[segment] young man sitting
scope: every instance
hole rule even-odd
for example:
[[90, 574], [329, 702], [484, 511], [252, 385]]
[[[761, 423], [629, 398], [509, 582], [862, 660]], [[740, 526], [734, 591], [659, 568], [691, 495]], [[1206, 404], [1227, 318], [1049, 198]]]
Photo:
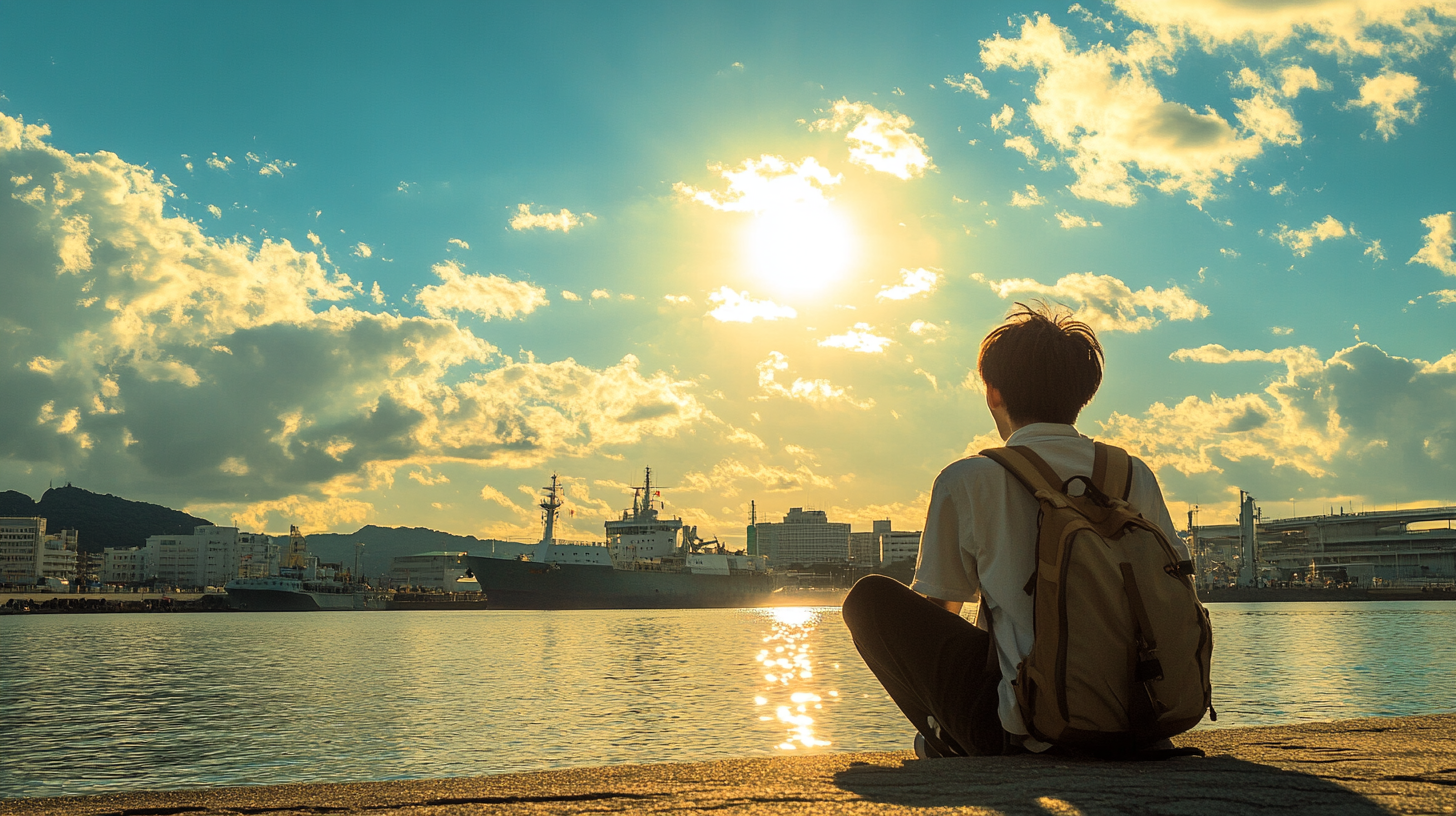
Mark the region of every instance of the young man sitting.
[[[1029, 736], [1011, 683], [1033, 644], [1033, 598], [1025, 589], [1035, 569], [1039, 502], [1007, 470], [987, 457], [974, 455], [947, 465], [934, 482], [913, 585], [909, 588], [885, 576], [869, 576], [857, 583], [844, 601], [842, 611], [856, 647], [897, 705], [917, 729], [916, 748], [920, 756], [992, 755], [1051, 747]], [[978, 363], [988, 407], [1005, 444], [1030, 447], [1063, 479], [1093, 473], [1095, 443], [1073, 427], [1079, 412], [1094, 396], [1102, 380], [1103, 352], [1090, 326], [1040, 304], [1033, 308], [1021, 304], [982, 341]], [[1145, 463], [1132, 457], [1128, 502], [1161, 528], [1183, 559], [1189, 556], [1177, 536], [1156, 479]], [[958, 615], [963, 604], [980, 600], [994, 629], [994, 652], [992, 636]]]

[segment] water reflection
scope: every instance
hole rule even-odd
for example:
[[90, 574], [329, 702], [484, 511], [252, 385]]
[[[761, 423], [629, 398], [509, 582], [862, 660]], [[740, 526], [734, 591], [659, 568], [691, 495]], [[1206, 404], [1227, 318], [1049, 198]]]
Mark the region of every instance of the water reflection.
[[762, 610], [771, 625], [769, 634], [762, 638], [763, 645], [756, 658], [763, 670], [763, 691], [753, 699], [756, 706], [773, 710], [773, 714], [760, 714], [759, 720], [765, 722], [778, 721], [785, 729], [784, 739], [773, 747], [783, 751], [829, 747], [832, 742], [815, 735], [815, 712], [822, 711], [826, 698], [832, 702], [838, 699], [838, 690], [828, 690], [821, 696], [815, 678], [810, 639], [822, 617], [820, 610], [806, 607], [784, 607]]

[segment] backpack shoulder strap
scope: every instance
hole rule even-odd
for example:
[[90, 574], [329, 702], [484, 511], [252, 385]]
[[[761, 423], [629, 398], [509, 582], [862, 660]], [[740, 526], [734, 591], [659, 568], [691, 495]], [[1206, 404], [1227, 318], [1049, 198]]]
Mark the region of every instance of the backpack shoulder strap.
[[980, 453], [1005, 468], [1034, 496], [1038, 490], [1046, 489], [1054, 493], [1062, 493], [1062, 481], [1058, 475], [1035, 451], [1025, 446], [1010, 446], [983, 450]]
[[1132, 479], [1132, 469], [1129, 455], [1121, 448], [1098, 442], [1094, 442], [1094, 464], [1091, 482], [1106, 495], [1126, 501], [1130, 494]]

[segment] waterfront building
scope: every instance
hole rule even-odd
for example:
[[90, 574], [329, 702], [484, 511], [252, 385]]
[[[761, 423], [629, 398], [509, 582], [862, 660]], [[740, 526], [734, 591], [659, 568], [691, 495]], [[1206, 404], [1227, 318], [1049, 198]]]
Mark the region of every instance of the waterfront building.
[[918, 557], [921, 532], [893, 531], [891, 519], [873, 520], [871, 532], [851, 532], [850, 537], [850, 559], [852, 563], [880, 566], [906, 560], [915, 561]]
[[192, 535], [165, 535], [148, 537], [146, 546], [151, 552], [147, 560], [152, 573], [148, 578], [155, 578], [166, 584], [181, 587], [223, 586], [238, 574], [238, 527], [197, 526]]
[[791, 508], [781, 523], [759, 522], [755, 526], [755, 538], [759, 552], [775, 565], [830, 563], [844, 563], [850, 559], [849, 542], [851, 524], [829, 522], [825, 511]]
[[78, 533], [74, 530], [63, 530], [50, 534], [46, 533], [46, 519], [38, 517], [0, 517], [0, 581], [8, 583], [32, 584], [41, 579], [52, 578], [68, 581], [77, 575], [77, 559]]
[[1188, 539], [1201, 586], [1266, 585], [1272, 582], [1355, 584], [1369, 587], [1377, 583], [1399, 585], [1442, 584], [1456, 583], [1456, 506], [1348, 513], [1342, 508], [1330, 514], [1279, 519], [1264, 519], [1250, 496], [1239, 524], [1209, 525], [1190, 524]]
[[104, 584], [113, 585], [125, 585], [141, 583], [151, 577], [152, 573], [148, 559], [150, 549], [143, 547], [107, 548], [103, 549], [100, 581]]
[[280, 565], [280, 545], [273, 542], [272, 538], [264, 534], [238, 532], [234, 557], [236, 561], [236, 568], [232, 577], [252, 578], [277, 575]]
[[458, 583], [468, 569], [464, 561], [467, 552], [437, 551], [392, 558], [389, 577], [391, 585], [423, 588], [446, 591], [454, 591], [462, 589], [473, 591], [479, 588], [479, 583], [470, 582]]
[[882, 550], [883, 554], [883, 565], [901, 561], [915, 561], [918, 557], [921, 538], [921, 531], [886, 531], [883, 536]]

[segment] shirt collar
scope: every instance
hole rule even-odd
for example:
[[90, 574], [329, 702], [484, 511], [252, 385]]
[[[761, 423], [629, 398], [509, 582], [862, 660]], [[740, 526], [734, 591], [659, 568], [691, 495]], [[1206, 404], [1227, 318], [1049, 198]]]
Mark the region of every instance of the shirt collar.
[[1063, 437], [1084, 438], [1073, 425], [1056, 423], [1033, 423], [1023, 427], [1012, 434], [1005, 442], [1005, 446], [1021, 445], [1040, 439]]

